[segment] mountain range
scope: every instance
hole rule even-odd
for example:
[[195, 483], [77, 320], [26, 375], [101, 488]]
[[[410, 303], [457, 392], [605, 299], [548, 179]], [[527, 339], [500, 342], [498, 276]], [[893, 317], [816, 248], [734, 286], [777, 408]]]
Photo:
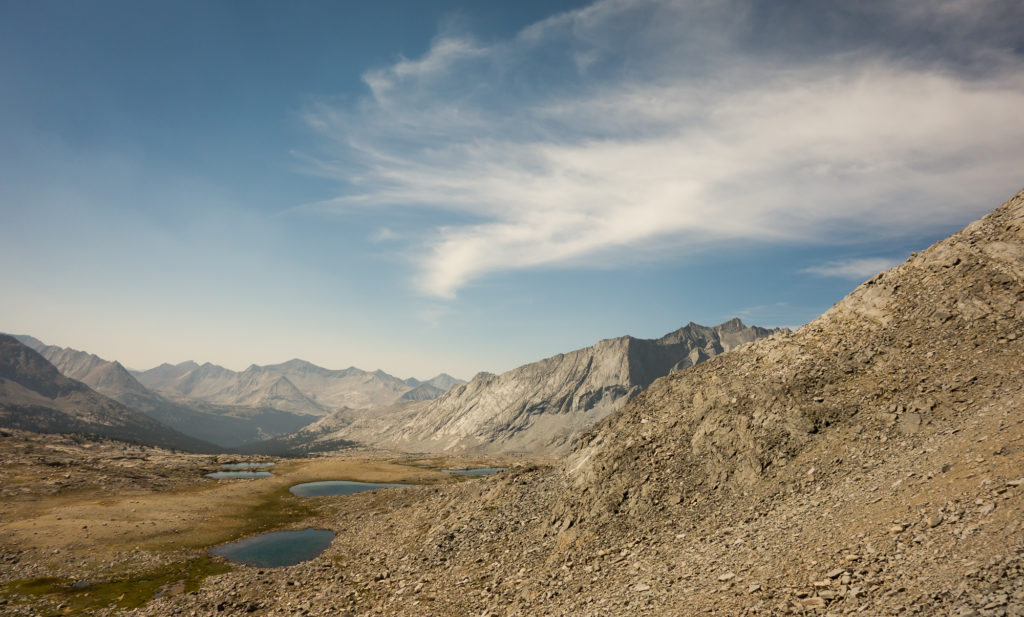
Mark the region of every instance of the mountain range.
[[390, 404], [407, 395], [419, 401], [442, 394], [439, 386], [464, 383], [444, 373], [427, 381], [401, 380], [381, 371], [369, 372], [352, 367], [341, 371], [328, 370], [302, 360], [262, 367], [254, 365], [239, 373], [210, 363], [184, 362], [176, 365], [164, 364], [147, 371], [128, 371], [117, 361], [109, 361], [87, 352], [50, 345], [28, 335], [15, 335], [17, 339], [39, 353], [64, 375], [82, 382], [95, 390], [182, 433], [227, 448], [232, 448], [296, 431], [330, 412], [345, 408], [345, 404], [358, 405]]
[[595, 345], [528, 364], [498, 375], [483, 373], [432, 400], [399, 403], [386, 408], [368, 411], [340, 410], [289, 436], [276, 438], [264, 448], [267, 452], [329, 450], [355, 443], [415, 452], [502, 452], [557, 453], [566, 451], [580, 434], [649, 386], [654, 380], [750, 342], [782, 331], [744, 325], [739, 319], [733, 319], [712, 328], [691, 323], [656, 340], [640, 339], [629, 336], [603, 340]]
[[133, 373], [140, 384], [173, 400], [199, 402], [212, 404], [264, 408], [322, 417], [340, 409], [376, 408], [391, 405], [407, 393], [425, 384], [442, 392], [452, 385], [464, 383], [444, 373], [424, 382], [415, 379], [403, 380], [382, 371], [366, 371], [353, 367], [341, 370], [326, 369], [300, 359], [294, 359], [280, 364], [263, 366], [252, 365], [240, 373], [209, 363], [200, 365], [190, 361], [176, 365], [165, 364], [149, 370]]
[[[133, 442], [199, 452], [214, 452], [218, 449], [209, 443], [182, 434], [149, 417], [95, 391], [83, 383], [62, 375], [46, 358], [11, 336], [0, 334], [0, 426], [46, 433], [87, 433]], [[99, 376], [107, 375], [107, 371], [93, 367], [89, 372]]]
[[[523, 462], [485, 480], [396, 490], [385, 497], [367, 493], [342, 500], [316, 522], [339, 532], [332, 548], [317, 560], [275, 572], [241, 568], [177, 602], [142, 612], [152, 617], [208, 611], [231, 592], [239, 608], [253, 604], [270, 610], [338, 603], [353, 615], [565, 615], [674, 617], [680, 615], [824, 615], [1008, 617], [1024, 613], [1024, 191], [985, 218], [867, 281], [817, 319], [793, 332], [763, 338], [659, 379], [582, 435], [567, 455], [547, 465]], [[335, 569], [344, 561], [344, 578]]]

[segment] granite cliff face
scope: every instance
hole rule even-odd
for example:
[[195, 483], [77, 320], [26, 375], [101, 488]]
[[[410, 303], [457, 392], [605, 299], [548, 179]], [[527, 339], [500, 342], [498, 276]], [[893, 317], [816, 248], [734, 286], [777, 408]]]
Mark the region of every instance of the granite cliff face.
[[497, 375], [482, 373], [433, 401], [401, 405], [365, 414], [342, 412], [311, 425], [295, 436], [294, 443], [305, 441], [314, 448], [331, 448], [336, 441], [361, 443], [411, 451], [464, 451], [552, 453], [565, 451], [577, 436], [651, 384], [656, 378], [695, 364], [753, 340], [774, 334], [774, 330], [746, 326], [737, 318], [711, 328], [692, 323], [659, 339], [647, 340], [628, 336], [604, 340], [593, 346], [555, 356]]
[[146, 444], [203, 452], [216, 451], [212, 445], [186, 436], [146, 416], [94, 391], [81, 382], [65, 377], [39, 353], [10, 336], [0, 334], [0, 425], [20, 429], [46, 433], [86, 433]]

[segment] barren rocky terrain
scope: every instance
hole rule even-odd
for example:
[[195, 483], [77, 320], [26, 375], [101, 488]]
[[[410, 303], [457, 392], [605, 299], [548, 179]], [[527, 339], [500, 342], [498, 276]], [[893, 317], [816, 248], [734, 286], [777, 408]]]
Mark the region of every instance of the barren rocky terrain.
[[382, 409], [338, 411], [291, 435], [266, 443], [267, 451], [328, 451], [354, 443], [411, 452], [428, 451], [503, 454], [517, 453], [546, 454], [567, 453], [580, 435], [660, 377], [694, 365], [743, 344], [770, 335], [777, 330], [745, 325], [737, 318], [712, 327], [691, 323], [658, 339], [640, 339], [630, 336], [602, 340], [594, 345], [527, 364], [500, 374], [480, 373], [469, 382], [450, 389], [433, 400], [401, 404]]
[[[1024, 616], [1024, 191], [985, 218], [864, 284], [817, 320], [793, 333], [777, 333], [663, 378], [586, 434], [567, 457], [543, 465], [512, 462], [510, 470], [481, 479], [309, 500], [283, 526], [317, 526], [337, 532], [333, 545], [318, 558], [289, 568], [208, 570], [205, 578], [132, 609], [98, 609], [136, 615], [585, 615], [945, 615], [961, 617]], [[42, 577], [67, 572], [51, 561], [3, 570], [8, 615], [60, 610], [58, 596], [32, 595], [18, 583], [23, 572]], [[1, 527], [5, 563], [23, 564], [22, 538]], [[38, 517], [54, 515], [42, 506]]]

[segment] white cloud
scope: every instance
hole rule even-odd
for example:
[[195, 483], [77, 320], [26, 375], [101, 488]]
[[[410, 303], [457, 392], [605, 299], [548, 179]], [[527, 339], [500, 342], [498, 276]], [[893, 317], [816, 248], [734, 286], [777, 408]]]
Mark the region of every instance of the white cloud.
[[845, 260], [832, 261], [819, 265], [806, 268], [803, 272], [825, 277], [833, 277], [864, 280], [899, 264], [902, 260], [885, 258], [857, 258]]
[[[1024, 69], [1017, 55], [984, 47], [988, 71], [977, 75], [941, 58], [906, 58], [875, 44], [800, 54], [787, 49], [784, 38], [751, 44], [750, 5], [737, 1], [727, 3], [608, 0], [534, 24], [510, 40], [484, 45], [467, 36], [439, 36], [425, 56], [366, 73], [372, 95], [353, 107], [320, 104], [308, 110], [307, 122], [333, 145], [315, 172], [342, 180], [346, 189], [338, 198], [306, 208], [321, 211], [402, 206], [449, 212], [458, 222], [430, 229], [419, 247], [411, 247], [419, 270], [417, 284], [425, 294], [448, 299], [475, 279], [502, 270], [601, 263], [617, 259], [704, 250], [725, 239], [811, 243], [903, 234], [970, 218], [1016, 190], [1024, 164], [1024, 125], [1017, 120], [1024, 105]], [[902, 12], [899, 19], [936, 28], [959, 2], [946, 2], [933, 11]], [[982, 6], [974, 22], [984, 22]]]

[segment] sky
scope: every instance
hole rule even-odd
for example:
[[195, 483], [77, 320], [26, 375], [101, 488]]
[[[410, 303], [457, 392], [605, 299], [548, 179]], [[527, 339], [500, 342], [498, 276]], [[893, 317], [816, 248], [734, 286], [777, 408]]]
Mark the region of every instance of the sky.
[[299, 357], [329, 368], [382, 369], [400, 377], [497, 372], [616, 336], [658, 337], [692, 321], [710, 326], [738, 316], [748, 324], [795, 327], [812, 320], [866, 279], [967, 225], [1024, 188], [1024, 6], [1016, 0], [716, 1], [705, 0], [268, 2], [260, 0], [39, 2], [0, 0], [0, 331], [32, 335], [49, 344], [82, 349], [137, 369], [194, 359], [237, 369]]

